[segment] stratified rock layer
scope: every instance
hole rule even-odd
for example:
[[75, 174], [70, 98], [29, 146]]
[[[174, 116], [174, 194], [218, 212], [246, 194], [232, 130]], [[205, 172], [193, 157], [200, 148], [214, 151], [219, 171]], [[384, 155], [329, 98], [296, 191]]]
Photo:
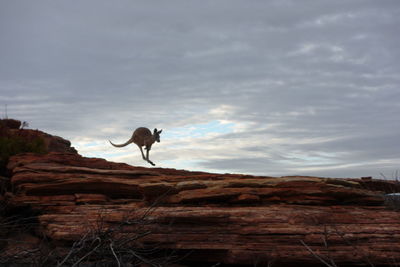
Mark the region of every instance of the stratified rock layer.
[[186, 253], [185, 261], [249, 265], [275, 263], [279, 266], [303, 263], [308, 265], [321, 264], [321, 260], [333, 261], [337, 264], [362, 264], [389, 265], [400, 260], [400, 217], [398, 212], [391, 210], [384, 205], [382, 188], [389, 190], [396, 189], [396, 183], [371, 179], [342, 179], [307, 177], [258, 177], [246, 175], [217, 174], [182, 171], [171, 169], [133, 167], [125, 164], [108, 162], [102, 159], [85, 158], [73, 153], [52, 153], [45, 155], [24, 154], [12, 157], [8, 166], [12, 173], [11, 182], [15, 192], [7, 198], [13, 207], [28, 206], [39, 214], [40, 232], [60, 244], [78, 239], [101, 221], [102, 225], [113, 227], [120, 225], [121, 233], [128, 234], [139, 230], [132, 222], [142, 217], [147, 222], [140, 226], [151, 233], [140, 239], [142, 243]]

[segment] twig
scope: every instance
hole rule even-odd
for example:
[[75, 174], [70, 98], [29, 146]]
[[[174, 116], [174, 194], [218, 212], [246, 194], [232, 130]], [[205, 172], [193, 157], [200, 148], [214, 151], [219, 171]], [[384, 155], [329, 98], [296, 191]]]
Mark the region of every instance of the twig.
[[335, 226], [333, 226], [337, 235], [342, 238], [343, 241], [348, 244], [348, 245], [353, 247], [354, 251], [357, 251], [364, 256], [365, 261], [372, 267], [376, 267], [375, 266], [370, 260], [368, 256], [363, 250], [359, 248], [348, 240], [346, 238], [344, 234], [345, 233], [340, 232], [338, 228]]
[[139, 255], [133, 251], [130, 251], [130, 253], [143, 262], [150, 265], [154, 267], [159, 267], [159, 265], [153, 263]]
[[317, 254], [302, 240], [300, 240], [300, 241], [305, 248], [316, 258], [327, 266], [330, 267], [337, 267], [334, 265], [332, 265], [327, 262], [321, 257]]
[[79, 243], [80, 245], [82, 241], [87, 237], [88, 233], [88, 232], [78, 241], [80, 242], [74, 242], [72, 246], [72, 247], [67, 255], [66, 255], [61, 263], [57, 264], [57, 267], [61, 267], [72, 254]]
[[101, 239], [97, 237], [92, 243], [94, 243], [94, 241], [99, 240], [99, 244], [93, 249], [87, 253], [82, 257], [75, 263], [71, 266], [73, 267], [77, 266], [80, 262], [91, 254], [95, 251], [97, 250], [97, 249], [101, 244]]
[[324, 225], [324, 237], [322, 238], [324, 243], [324, 245], [326, 249], [328, 254], [328, 258], [331, 264], [335, 267], [337, 267], [337, 266], [333, 259], [332, 259], [329, 247], [327, 240], [328, 240], [328, 234], [327, 227], [328, 226]]
[[148, 215], [156, 206], [160, 201], [162, 199], [172, 190], [172, 187], [171, 187], [161, 195], [155, 199], [155, 200], [146, 211], [140, 219], [140, 221], [143, 221]]
[[115, 258], [118, 264], [118, 267], [122, 266], [120, 264], [120, 262], [113, 248], [113, 242], [110, 242], [110, 245], [109, 245], [113, 255], [114, 255]]

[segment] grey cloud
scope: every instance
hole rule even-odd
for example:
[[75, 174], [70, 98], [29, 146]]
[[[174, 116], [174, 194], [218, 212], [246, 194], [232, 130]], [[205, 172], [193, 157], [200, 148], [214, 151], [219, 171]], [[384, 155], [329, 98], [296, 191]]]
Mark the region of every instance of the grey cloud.
[[[291, 163], [290, 150], [309, 155], [314, 152], [349, 151], [349, 156], [338, 163], [338, 168], [322, 167], [314, 173], [344, 175], [357, 172], [354, 168], [372, 169], [365, 164], [350, 168], [339, 167], [346, 162], [370, 162], [379, 158], [394, 161], [384, 168], [394, 168], [399, 155], [395, 151], [396, 136], [400, 134], [399, 119], [399, 69], [398, 31], [400, 6], [397, 0], [373, 1], [287, 1], [173, 1], [153, 3], [148, 1], [86, 1], [75, 5], [67, 1], [9, 1], [0, 3], [0, 103], [8, 104], [9, 114], [30, 122], [32, 126], [69, 138], [90, 137], [100, 139], [111, 138], [102, 129], [112, 126], [121, 130], [117, 137], [123, 139], [138, 125], [157, 125], [168, 129], [184, 123], [197, 122], [203, 113], [205, 121], [219, 119], [216, 115], [210, 116], [209, 111], [223, 105], [235, 107], [234, 111], [219, 118], [237, 123], [251, 123], [256, 128], [221, 136], [219, 142], [228, 142], [230, 138], [260, 140], [259, 152], [270, 156], [251, 159], [239, 158], [235, 161], [222, 159], [204, 164], [204, 168], [233, 169], [245, 172], [275, 166], [273, 172], [286, 171], [284, 166]], [[292, 139], [311, 138], [338, 138], [331, 142], [299, 145], [281, 144], [272, 147], [262, 148], [263, 137]]]

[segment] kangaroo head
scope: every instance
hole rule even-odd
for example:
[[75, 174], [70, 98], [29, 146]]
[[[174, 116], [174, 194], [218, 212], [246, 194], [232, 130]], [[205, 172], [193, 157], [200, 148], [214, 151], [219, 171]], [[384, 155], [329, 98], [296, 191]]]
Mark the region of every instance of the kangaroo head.
[[158, 131], [156, 127], [153, 132], [153, 135], [155, 139], [155, 141], [160, 142], [160, 135], [162, 131], [163, 130]]

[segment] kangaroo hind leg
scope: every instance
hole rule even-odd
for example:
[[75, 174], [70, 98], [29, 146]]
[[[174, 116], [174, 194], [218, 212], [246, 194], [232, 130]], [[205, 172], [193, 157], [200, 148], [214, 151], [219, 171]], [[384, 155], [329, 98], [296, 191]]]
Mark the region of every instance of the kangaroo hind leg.
[[143, 150], [141, 146], [138, 146], [141, 152], [143, 160], [147, 160], [147, 159], [144, 154], [143, 151]]
[[149, 158], [149, 155], [150, 147], [146, 147], [146, 161], [149, 162], [152, 166], [156, 166], [155, 165]]

